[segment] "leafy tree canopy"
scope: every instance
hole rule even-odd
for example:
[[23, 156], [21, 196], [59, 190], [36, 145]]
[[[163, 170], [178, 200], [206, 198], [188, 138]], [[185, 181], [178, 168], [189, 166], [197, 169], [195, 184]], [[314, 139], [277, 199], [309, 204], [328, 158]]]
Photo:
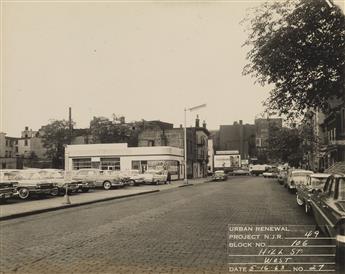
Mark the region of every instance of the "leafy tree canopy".
[[248, 38], [243, 45], [251, 47], [247, 55], [249, 62], [244, 68], [243, 74], [253, 76], [261, 85], [272, 84], [270, 95], [265, 104], [268, 110], [277, 110], [280, 115], [285, 115], [289, 118], [300, 116], [308, 107], [318, 107], [326, 113], [333, 107], [330, 98], [334, 99], [339, 102], [344, 93], [345, 63], [345, 16], [337, 5], [330, 7], [325, 0], [288, 0], [264, 3], [253, 10], [243, 22], [249, 32]]
[[41, 128], [40, 130], [43, 134], [42, 135], [42, 140], [43, 146], [47, 149], [46, 154], [48, 158], [52, 160], [53, 167], [61, 168], [63, 166], [64, 154], [64, 146], [70, 143], [72, 137], [69, 125], [69, 121], [63, 120], [54, 120]]

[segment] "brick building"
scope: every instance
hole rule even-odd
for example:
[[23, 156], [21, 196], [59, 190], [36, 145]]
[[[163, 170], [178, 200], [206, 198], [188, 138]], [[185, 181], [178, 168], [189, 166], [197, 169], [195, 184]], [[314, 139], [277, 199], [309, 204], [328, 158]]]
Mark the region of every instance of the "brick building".
[[[205, 121], [201, 127], [200, 125], [200, 121], [198, 117], [195, 122], [195, 126], [187, 128], [187, 170], [189, 178], [198, 178], [207, 176], [208, 150], [208, 140], [209, 132], [206, 127]], [[182, 126], [178, 128], [174, 128], [172, 124], [165, 123], [161, 124], [157, 123], [156, 125], [152, 125], [150, 128], [146, 128], [139, 133], [138, 140], [138, 147], [149, 146], [167, 146], [180, 148], [184, 149], [184, 130]]]
[[215, 131], [211, 131], [211, 137], [213, 141], [214, 149], [216, 151], [220, 151], [235, 150], [239, 151], [241, 158], [245, 160], [255, 156], [256, 152], [255, 147], [255, 136], [256, 130], [255, 125], [247, 124], [243, 124], [242, 119], [238, 122], [234, 122], [233, 125], [220, 125], [219, 130]]
[[20, 164], [17, 157], [18, 153], [18, 142], [19, 138], [6, 136], [6, 133], [0, 132], [0, 168], [3, 169], [10, 169], [17, 168]]

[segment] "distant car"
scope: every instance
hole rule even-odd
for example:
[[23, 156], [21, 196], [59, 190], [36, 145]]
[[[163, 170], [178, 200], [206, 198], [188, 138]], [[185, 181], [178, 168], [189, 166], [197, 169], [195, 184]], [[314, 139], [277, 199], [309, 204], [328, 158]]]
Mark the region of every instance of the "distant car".
[[215, 171], [212, 177], [213, 181], [225, 181], [227, 178], [227, 176], [223, 170], [217, 170], [219, 171]]
[[20, 199], [27, 199], [34, 194], [43, 195], [49, 195], [57, 192], [57, 185], [53, 183], [46, 179], [44, 179], [38, 174], [36, 170], [14, 170], [3, 173], [5, 177], [6, 175], [8, 181], [17, 183], [16, 193]]
[[309, 175], [314, 173], [311, 171], [299, 169], [290, 169], [288, 173], [286, 183], [284, 186], [288, 188], [291, 191], [295, 190], [297, 185], [303, 183], [303, 184], [306, 182], [308, 174]]
[[125, 183], [121, 180], [120, 176], [116, 173], [111, 173], [98, 169], [90, 168], [92, 169], [80, 169], [76, 171], [72, 178], [75, 180], [80, 180], [83, 182], [87, 183], [87, 186], [82, 186], [82, 191], [85, 192], [89, 191], [89, 189], [96, 187], [101, 187], [106, 190], [110, 190], [113, 187], [123, 187]]
[[336, 251], [336, 260], [342, 263], [339, 264], [343, 267], [342, 271], [345, 271], [344, 259], [345, 257], [345, 174], [340, 175], [333, 175], [327, 178], [327, 180], [322, 191], [317, 192], [311, 196], [310, 203], [318, 228], [326, 234], [335, 239]]
[[269, 178], [277, 178], [278, 176], [278, 169], [276, 168], [270, 168], [270, 169], [266, 171], [262, 174], [264, 176], [262, 177]]
[[5, 201], [5, 200], [13, 197], [16, 193], [17, 182], [14, 180], [13, 180], [6, 175], [6, 172], [0, 172], [0, 199], [1, 201]]
[[277, 179], [280, 184], [284, 184], [285, 179], [286, 180], [288, 172], [286, 171], [288, 170], [280, 170], [278, 173]]
[[250, 173], [248, 169], [236, 169], [238, 170], [234, 170], [232, 173], [232, 175], [237, 176], [246, 175], [250, 175]]
[[305, 212], [307, 214], [309, 214], [311, 208], [310, 203], [310, 199], [311, 195], [316, 193], [317, 192], [321, 192], [327, 179], [327, 178], [331, 176], [330, 174], [318, 173], [313, 174], [307, 175], [307, 180], [303, 183], [297, 185], [296, 190], [297, 190], [296, 195], [296, 201], [299, 206], [304, 206]]
[[[48, 180], [51, 182], [56, 184], [58, 189], [57, 195], [60, 194], [65, 194], [66, 190], [66, 185], [68, 190], [68, 194], [70, 194], [73, 192], [77, 192], [82, 182], [77, 180], [68, 179], [63, 176], [64, 172], [63, 170], [53, 169], [40, 169], [42, 170], [38, 170], [38, 174], [43, 178]], [[52, 193], [53, 196], [56, 193]]]
[[157, 185], [161, 183], [166, 184], [167, 182], [167, 174], [165, 171], [161, 170], [146, 170], [142, 175], [144, 178], [144, 183], [149, 184], [155, 184]]
[[249, 170], [251, 175], [259, 176], [260, 175], [267, 171], [270, 167], [271, 166], [265, 165], [250, 165]]

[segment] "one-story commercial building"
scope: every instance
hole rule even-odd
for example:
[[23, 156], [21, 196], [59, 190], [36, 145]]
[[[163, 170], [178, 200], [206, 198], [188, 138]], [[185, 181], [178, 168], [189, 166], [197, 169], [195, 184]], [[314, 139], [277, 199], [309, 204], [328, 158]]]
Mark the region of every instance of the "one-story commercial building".
[[126, 143], [112, 143], [110, 144], [93, 144], [71, 145], [66, 146], [65, 151], [65, 170], [68, 171], [77, 170], [83, 168], [97, 168], [105, 170], [118, 170], [123, 171], [136, 169], [144, 173], [146, 170], [159, 169], [168, 170], [171, 174], [173, 180], [184, 178], [184, 158], [183, 149], [167, 146], [139, 147], [128, 147]]

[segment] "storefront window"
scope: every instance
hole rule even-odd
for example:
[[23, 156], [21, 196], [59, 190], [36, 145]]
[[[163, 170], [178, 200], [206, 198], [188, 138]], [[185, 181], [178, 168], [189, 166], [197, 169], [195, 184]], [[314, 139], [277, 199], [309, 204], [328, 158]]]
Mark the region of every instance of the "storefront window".
[[145, 172], [147, 170], [164, 170], [168, 171], [173, 175], [178, 175], [180, 171], [180, 166], [178, 161], [174, 160], [149, 160], [147, 161], [132, 161], [132, 169], [137, 170], [141, 172]]
[[76, 170], [84, 168], [91, 168], [91, 158], [82, 158], [78, 159], [79, 158], [75, 159], [72, 159], [72, 161], [73, 169]]
[[104, 170], [120, 170], [120, 158], [101, 158], [101, 169]]

